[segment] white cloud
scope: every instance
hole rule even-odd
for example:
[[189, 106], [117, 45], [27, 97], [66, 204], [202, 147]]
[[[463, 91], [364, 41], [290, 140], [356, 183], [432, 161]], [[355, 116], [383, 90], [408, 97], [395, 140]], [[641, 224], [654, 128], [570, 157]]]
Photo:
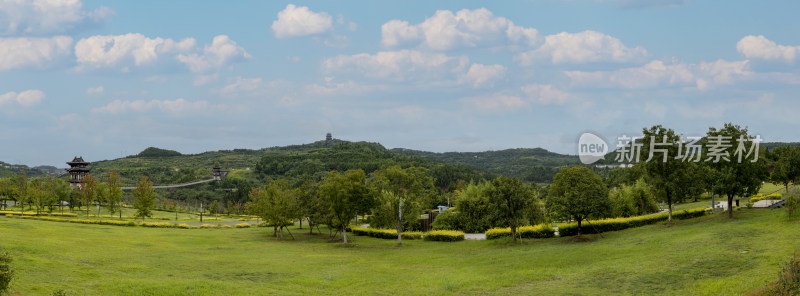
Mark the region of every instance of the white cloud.
[[219, 79], [219, 74], [217, 73], [213, 73], [215, 74], [206, 75], [202, 75], [198, 76], [194, 79], [193, 84], [195, 86], [201, 86], [215, 81]]
[[218, 90], [219, 94], [225, 97], [233, 98], [240, 97], [273, 97], [290, 93], [295, 89], [291, 83], [283, 80], [279, 80], [265, 81], [261, 78], [249, 78], [237, 77], [236, 81], [226, 85], [222, 89]]
[[79, 0], [34, 0], [30, 1], [8, 0], [0, 0], [0, 35], [32, 34], [37, 35], [67, 32], [84, 25], [105, 22], [114, 15], [114, 11], [108, 7], [102, 6], [91, 11], [83, 9], [83, 3]]
[[573, 97], [569, 94], [556, 88], [551, 85], [533, 84], [521, 86], [521, 90], [528, 96], [528, 99], [541, 104], [562, 104]]
[[750, 35], [742, 38], [737, 44], [737, 51], [742, 54], [747, 58], [770, 60], [782, 60], [788, 62], [793, 62], [798, 54], [800, 54], [800, 46], [791, 46], [779, 45], [775, 42], [768, 39], [762, 35], [756, 36]]
[[411, 25], [406, 21], [392, 20], [382, 25], [382, 45], [386, 47], [393, 47], [405, 44], [419, 44], [423, 47], [435, 50], [448, 50], [460, 48], [505, 46], [532, 46], [537, 43], [538, 33], [537, 29], [515, 26], [513, 22], [505, 18], [494, 16], [492, 12], [484, 8], [473, 10], [464, 9], [454, 13], [448, 10], [439, 10], [431, 17], [419, 24]]
[[565, 73], [572, 81], [573, 86], [584, 87], [611, 88], [636, 89], [644, 89], [668, 87], [686, 87], [704, 90], [711, 88], [717, 85], [730, 84], [737, 79], [754, 75], [748, 69], [748, 60], [731, 62], [723, 60], [712, 62], [704, 62], [697, 64], [691, 64], [679, 63], [667, 64], [659, 60], [655, 60], [641, 67], [627, 68], [614, 71], [598, 71], [594, 72], [574, 71], [566, 71]]
[[102, 86], [97, 86], [99, 87], [87, 88], [86, 93], [88, 95], [100, 95], [104, 93], [104, 87]]
[[644, 60], [648, 55], [647, 51], [641, 47], [628, 48], [618, 39], [599, 32], [587, 30], [579, 33], [568, 33], [564, 32], [545, 37], [545, 41], [542, 46], [534, 50], [518, 54], [515, 58], [523, 65], [530, 65], [540, 61], [546, 61], [555, 64], [573, 63], [576, 64], [594, 62], [632, 62]]
[[315, 84], [311, 84], [304, 87], [305, 93], [310, 95], [325, 96], [348, 94], [352, 95], [355, 94], [360, 94], [384, 88], [385, 87], [377, 86], [364, 85], [349, 81], [341, 83], [335, 83], [328, 81], [325, 85]]
[[293, 4], [288, 4], [285, 9], [278, 13], [278, 19], [273, 22], [271, 27], [274, 33], [277, 38], [285, 38], [307, 36], [326, 32], [332, 28], [332, 17], [328, 14], [324, 12], [316, 13], [304, 6], [298, 7]]
[[464, 74], [461, 78], [462, 83], [470, 83], [476, 88], [483, 86], [493, 87], [494, 82], [504, 77], [506, 72], [506, 67], [497, 64], [493, 65], [485, 65], [476, 63], [471, 65], [466, 74]]
[[469, 97], [460, 99], [461, 103], [472, 109], [481, 112], [498, 112], [508, 110], [516, 110], [528, 105], [527, 101], [517, 96], [504, 94], [492, 94], [488, 95]]
[[398, 81], [423, 80], [444, 77], [463, 73], [467, 69], [468, 58], [464, 56], [452, 57], [444, 54], [407, 50], [399, 51], [384, 51], [372, 54], [341, 55], [337, 57], [327, 58], [323, 63], [323, 69], [327, 72], [333, 72], [350, 73], [368, 78], [388, 79]]
[[72, 38], [67, 36], [57, 36], [50, 38], [0, 38], [0, 71], [8, 70], [32, 66], [42, 68], [61, 57], [67, 56], [70, 52], [70, 48], [72, 44]]
[[29, 107], [33, 105], [38, 104], [44, 97], [45, 99], [45, 95], [42, 91], [33, 89], [31, 90], [27, 90], [19, 93], [13, 92], [9, 92], [4, 94], [0, 94], [0, 107], [8, 103], [16, 103], [24, 107]]
[[196, 41], [192, 38], [187, 38], [177, 42], [172, 39], [156, 38], [152, 39], [137, 33], [130, 33], [123, 35], [107, 35], [103, 36], [99, 35], [81, 39], [77, 43], [75, 47], [75, 54], [80, 68], [95, 68], [120, 66], [125, 67], [132, 62], [136, 66], [140, 66], [152, 63], [158, 59], [160, 54], [183, 52], [188, 51], [195, 47]]
[[205, 101], [196, 101], [194, 102], [181, 98], [174, 100], [154, 100], [148, 101], [142, 100], [128, 101], [116, 100], [105, 106], [93, 109], [92, 112], [97, 113], [101, 113], [118, 114], [130, 112], [145, 112], [153, 110], [156, 110], [169, 113], [180, 113], [186, 111], [198, 111], [208, 109], [210, 105]]
[[188, 55], [180, 54], [177, 57], [179, 61], [187, 65], [192, 72], [206, 72], [213, 69], [217, 69], [227, 65], [230, 63], [240, 61], [251, 58], [250, 54], [248, 53], [234, 41], [225, 35], [219, 35], [214, 37], [211, 45], [206, 45], [203, 50], [202, 54], [193, 53]]
[[617, 5], [623, 8], [638, 8], [661, 7], [675, 7], [680, 6], [686, 4], [689, 0], [617, 0]]

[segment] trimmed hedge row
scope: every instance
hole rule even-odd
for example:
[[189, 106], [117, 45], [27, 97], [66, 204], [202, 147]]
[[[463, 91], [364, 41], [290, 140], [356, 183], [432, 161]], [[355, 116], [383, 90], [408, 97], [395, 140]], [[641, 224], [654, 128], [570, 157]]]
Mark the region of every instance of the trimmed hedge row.
[[[523, 226], [518, 228], [518, 233], [524, 238], [549, 238], [555, 236], [555, 230], [548, 224], [539, 224], [532, 226]], [[511, 237], [511, 228], [493, 228], [486, 231], [486, 238], [491, 240], [492, 239], [496, 239], [502, 237]]]
[[[130, 226], [128, 227], [138, 226], [154, 228], [171, 228], [188, 229], [213, 228], [217, 229], [222, 228], [234, 228], [231, 225], [205, 224], [199, 226], [184, 224], [175, 224], [164, 222], [144, 222], [138, 223], [134, 221], [104, 220], [71, 219], [66, 219], [42, 216], [25, 216], [6, 214], [6, 217], [56, 222], [61, 222], [85, 224], [120, 226]], [[247, 228], [253, 226], [250, 224], [243, 223], [235, 225], [236, 228]]]
[[754, 203], [761, 200], [779, 200], [783, 199], [782, 194], [780, 193], [771, 193], [773, 194], [766, 195], [758, 194], [751, 196], [750, 201], [750, 203]]
[[459, 241], [464, 240], [464, 232], [460, 231], [450, 230], [434, 230], [426, 233], [423, 237], [424, 240], [431, 241], [448, 241], [446, 242]]
[[[63, 213], [55, 212], [49, 213], [43, 212], [42, 211], [41, 216], [46, 216], [44, 215], [51, 216], [72, 217], [77, 217], [78, 214], [74, 213]], [[9, 215], [7, 214], [16, 215], [20, 215], [20, 211], [15, 211], [1, 210], [0, 214], [4, 214]], [[22, 215], [29, 216], [37, 216], [37, 213], [32, 211], [27, 211], [22, 213], [24, 214]]]
[[[658, 222], [668, 220], [668, 213], [658, 213], [660, 214], [633, 217], [623, 218], [614, 218], [584, 222], [581, 225], [581, 233], [586, 234], [602, 232], [615, 231], [652, 224]], [[673, 212], [673, 217], [677, 219], [685, 219], [703, 216], [707, 214], [707, 209], [693, 209]], [[572, 236], [577, 235], [578, 229], [578, 225], [576, 221], [571, 223], [563, 224], [558, 227], [559, 236]]]
[[48, 221], [55, 222], [63, 222], [85, 224], [107, 225], [118, 226], [135, 226], [138, 224], [133, 221], [102, 220], [73, 219], [66, 219], [49, 217], [41, 216], [25, 216], [13, 215], [7, 214], [6, 217], [34, 220]]
[[[356, 235], [363, 236], [367, 236], [384, 239], [397, 239], [397, 230], [389, 229], [381, 229], [365, 228], [354, 226], [350, 226], [349, 229]], [[422, 238], [424, 234], [421, 232], [403, 232], [401, 235], [403, 239], [410, 239], [408, 240], [418, 239]]]

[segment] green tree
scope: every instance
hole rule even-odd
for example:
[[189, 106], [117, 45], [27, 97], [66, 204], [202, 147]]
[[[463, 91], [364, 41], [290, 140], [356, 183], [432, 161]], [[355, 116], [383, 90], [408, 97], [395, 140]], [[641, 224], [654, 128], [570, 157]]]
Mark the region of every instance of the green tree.
[[23, 170], [20, 175], [15, 175], [12, 179], [15, 186], [16, 191], [17, 201], [20, 205], [21, 212], [24, 212], [24, 206], [28, 201], [28, 196], [27, 192], [28, 186], [28, 180], [26, 172]]
[[109, 188], [107, 183], [105, 182], [101, 182], [102, 183], [99, 183], [96, 192], [97, 190], [97, 195], [96, 199], [98, 207], [97, 208], [97, 217], [100, 218], [100, 214], [101, 208], [102, 207], [106, 206], [107, 201], [109, 192]]
[[0, 178], [0, 199], [3, 203], [4, 206], [8, 200], [15, 199], [16, 195], [15, 185], [12, 178]]
[[80, 184], [80, 189], [81, 203], [85, 206], [86, 210], [86, 216], [88, 220], [89, 215], [89, 211], [91, 204], [97, 200], [97, 192], [98, 184], [96, 178], [90, 174], [86, 174]]
[[617, 217], [628, 217], [647, 214], [659, 211], [653, 193], [653, 189], [641, 178], [632, 185], [623, 184], [610, 190], [609, 195], [612, 206], [612, 216]]
[[787, 193], [789, 192], [789, 185], [792, 183], [796, 183], [800, 177], [800, 147], [778, 147], [769, 152], [769, 154], [773, 161], [773, 169], [770, 175], [770, 180], [773, 182], [784, 185]]
[[373, 207], [375, 203], [374, 195], [370, 191], [366, 184], [366, 176], [363, 170], [357, 169], [355, 170], [349, 170], [343, 173], [332, 171], [323, 179], [319, 189], [320, 195], [329, 202], [332, 223], [341, 230], [344, 244], [347, 244], [347, 239], [346, 230], [351, 220], [355, 217], [357, 212], [365, 213]]
[[298, 191], [298, 196], [299, 208], [301, 217], [308, 219], [309, 229], [309, 234], [313, 234], [313, 228], [318, 225], [330, 220], [330, 206], [325, 198], [321, 198], [318, 192], [319, 185], [320, 184], [312, 180], [305, 180], [301, 185]]
[[28, 193], [32, 202], [37, 208], [37, 215], [40, 215], [42, 208], [52, 205], [53, 202], [55, 202], [55, 196], [54, 192], [55, 178], [48, 175], [45, 179], [39, 178], [31, 180], [30, 185], [29, 183]]
[[140, 180], [138, 181], [136, 186], [132, 192], [133, 198], [133, 206], [136, 210], [136, 216], [143, 218], [152, 216], [152, 210], [154, 206], [157, 195], [153, 188], [153, 183], [149, 181], [147, 176], [142, 176]]
[[610, 211], [610, 201], [608, 195], [608, 190], [600, 177], [586, 167], [572, 167], [570, 168], [565, 168], [554, 177], [554, 181], [549, 190], [547, 198], [547, 207], [553, 217], [563, 219], [574, 219], [578, 224], [578, 236], [581, 232], [581, 222], [591, 217], [601, 217], [607, 215]]
[[282, 179], [270, 182], [264, 189], [252, 189], [250, 196], [251, 201], [247, 206], [249, 212], [262, 218], [268, 224], [273, 224], [275, 236], [280, 239], [283, 239], [283, 230], [286, 229], [286, 223], [298, 218], [300, 214], [297, 199], [297, 194], [295, 190], [291, 189], [287, 180]]
[[218, 200], [213, 200], [209, 206], [209, 212], [210, 214], [215, 216], [216, 217], [219, 210], [219, 204]]
[[[706, 139], [706, 147], [719, 146], [715, 154], [720, 155], [720, 160], [716, 162], [709, 162], [709, 166], [715, 171], [715, 175], [718, 179], [713, 186], [713, 192], [727, 197], [729, 218], [733, 218], [733, 199], [737, 196], [749, 196], [757, 193], [761, 187], [762, 183], [767, 177], [768, 173], [764, 158], [754, 154], [749, 158], [745, 158], [745, 152], [738, 153], [740, 140], [746, 149], [753, 137], [749, 136], [747, 129], [727, 122], [721, 129], [709, 128]], [[716, 144], [723, 144], [727, 141], [728, 145], [713, 145]], [[740, 163], [738, 156], [743, 156]], [[729, 161], [724, 160], [726, 156]], [[752, 162], [757, 157], [757, 161]]]
[[681, 189], [689, 162], [685, 161], [680, 158], [676, 158], [679, 154], [679, 148], [678, 144], [682, 138], [671, 129], [665, 128], [660, 125], [657, 125], [650, 128], [643, 128], [643, 134], [641, 155], [646, 158], [642, 164], [645, 172], [646, 182], [656, 188], [657, 192], [666, 203], [668, 208], [668, 220], [671, 221], [672, 217], [672, 206], [675, 201], [676, 196], [683, 197], [677, 194]]
[[512, 236], [516, 241], [518, 227], [529, 221], [526, 210], [531, 206], [531, 204], [537, 202], [533, 192], [530, 187], [523, 184], [519, 179], [500, 176], [496, 178], [492, 181], [492, 187], [487, 193], [490, 203], [494, 210], [495, 221], [501, 223], [510, 227]]
[[120, 186], [121, 182], [118, 171], [114, 170], [108, 174], [107, 181], [108, 191], [106, 197], [106, 206], [111, 215], [114, 215], [118, 210], [121, 219], [122, 212], [121, 207], [121, 203], [123, 195], [123, 192]]
[[458, 229], [467, 232], [482, 232], [492, 227], [497, 226], [492, 219], [493, 211], [488, 195], [493, 186], [491, 182], [481, 182], [479, 183], [470, 183], [462, 189], [456, 191], [454, 198], [455, 210], [456, 222]]
[[427, 175], [427, 169], [418, 167], [410, 167], [403, 169], [398, 166], [392, 166], [383, 168], [373, 172], [371, 185], [377, 194], [378, 201], [375, 210], [372, 224], [378, 227], [395, 227], [398, 233], [398, 244], [402, 244], [402, 233], [404, 224], [411, 224], [416, 223], [426, 204], [425, 199], [427, 193], [435, 190], [433, 179]]
[[58, 203], [59, 208], [63, 210], [62, 205], [64, 201], [69, 201], [71, 193], [72, 193], [72, 189], [69, 183], [63, 179], [55, 178], [52, 185], [52, 189], [54, 196], [54, 201]]
[[0, 292], [9, 292], [10, 284], [13, 278], [14, 274], [11, 264], [12, 259], [10, 255], [9, 255], [7, 251], [0, 251]]

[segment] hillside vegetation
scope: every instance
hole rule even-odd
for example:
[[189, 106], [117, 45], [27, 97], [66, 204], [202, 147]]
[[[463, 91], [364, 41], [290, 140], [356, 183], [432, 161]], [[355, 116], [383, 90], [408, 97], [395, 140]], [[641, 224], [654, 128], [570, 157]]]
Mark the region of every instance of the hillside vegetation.
[[419, 156], [446, 163], [468, 165], [495, 174], [518, 178], [529, 181], [552, 183], [553, 176], [563, 167], [581, 165], [577, 156], [554, 153], [541, 148], [524, 148], [479, 152], [451, 152], [439, 153], [397, 148], [390, 151], [407, 155]]

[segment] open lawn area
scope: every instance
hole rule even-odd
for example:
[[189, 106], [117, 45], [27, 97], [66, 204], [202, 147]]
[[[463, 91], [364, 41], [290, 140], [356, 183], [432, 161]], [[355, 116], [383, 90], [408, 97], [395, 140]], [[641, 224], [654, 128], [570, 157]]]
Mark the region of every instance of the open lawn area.
[[329, 241], [326, 235], [307, 235], [307, 229], [291, 229], [297, 240], [275, 241], [269, 228], [219, 229], [163, 229], [74, 224], [0, 217], [1, 246], [10, 252], [16, 274], [11, 288], [23, 295], [49, 295], [60, 288], [72, 295], [297, 295], [307, 294], [386, 295], [492, 294], [509, 295], [566, 295], [653, 294], [738, 295], [753, 290], [776, 278], [780, 263], [800, 249], [800, 221], [786, 221], [783, 210], [739, 210], [732, 221], [721, 214], [606, 233], [602, 237], [591, 235], [577, 241], [575, 237], [528, 240], [522, 246], [509, 240], [445, 242], [406, 241], [398, 248], [396, 241], [354, 236], [352, 246], [346, 247], [339, 242]]

